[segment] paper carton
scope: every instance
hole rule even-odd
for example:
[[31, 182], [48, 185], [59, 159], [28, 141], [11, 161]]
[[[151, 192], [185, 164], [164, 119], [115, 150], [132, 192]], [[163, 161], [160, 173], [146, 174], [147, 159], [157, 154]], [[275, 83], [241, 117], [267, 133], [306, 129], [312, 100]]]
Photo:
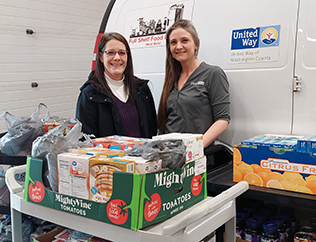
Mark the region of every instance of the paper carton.
[[123, 150], [131, 148], [138, 147], [144, 144], [146, 142], [151, 140], [149, 139], [141, 138], [125, 137], [127, 136], [112, 135], [114, 136], [110, 136], [99, 138], [93, 139], [92, 141], [95, 147], [100, 147], [107, 148], [115, 150]]
[[89, 199], [89, 168], [90, 158], [93, 156], [88, 155], [84, 155], [69, 153], [62, 153], [57, 156], [58, 174], [58, 190], [60, 193], [74, 196], [82, 198]]
[[51, 242], [55, 240], [55, 236], [64, 230], [66, 229], [63, 227], [60, 227], [56, 228], [56, 229], [46, 233], [38, 236], [34, 238], [33, 242]]
[[135, 170], [135, 161], [128, 160], [123, 158], [119, 160], [116, 158], [104, 158], [94, 157], [90, 159], [90, 187], [89, 191], [90, 197], [89, 195], [90, 200], [98, 202], [107, 202], [111, 198], [113, 189], [113, 171], [131, 172], [132, 174]]
[[69, 149], [68, 152], [71, 153], [82, 154], [87, 155], [96, 156], [104, 158], [122, 157], [125, 156], [125, 152], [121, 150], [114, 150], [106, 148], [99, 148], [96, 147], [92, 148], [87, 148]]
[[135, 173], [142, 174], [159, 171], [160, 170], [162, 169], [162, 162], [161, 160], [155, 161], [149, 161], [141, 157], [132, 156], [128, 156], [128, 155], [123, 158], [119, 157], [120, 158], [114, 158], [117, 160], [130, 160], [135, 162], [136, 166]]

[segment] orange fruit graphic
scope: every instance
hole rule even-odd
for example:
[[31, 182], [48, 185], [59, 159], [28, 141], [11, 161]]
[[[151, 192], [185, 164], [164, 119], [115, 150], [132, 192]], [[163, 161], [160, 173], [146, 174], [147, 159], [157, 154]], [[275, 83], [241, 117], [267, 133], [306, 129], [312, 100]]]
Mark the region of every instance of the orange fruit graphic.
[[234, 182], [238, 182], [242, 181], [243, 177], [240, 171], [238, 170], [233, 170], [233, 180]]
[[263, 181], [261, 177], [257, 174], [252, 172], [253, 173], [249, 173], [244, 176], [244, 181], [247, 181], [250, 185], [263, 186]]
[[238, 166], [238, 170], [240, 171], [245, 170], [245, 169], [250, 171], [253, 172], [253, 169], [250, 165], [243, 162]]
[[306, 187], [310, 189], [314, 195], [315, 193], [316, 195], [316, 179], [309, 179], [308, 181], [307, 179], [306, 186]]
[[270, 180], [276, 180], [280, 182], [281, 181], [285, 180], [284, 176], [280, 173], [278, 172], [271, 172], [269, 175]]
[[281, 183], [277, 180], [272, 179], [268, 181], [266, 185], [266, 187], [270, 188], [283, 189], [283, 187]]
[[310, 175], [304, 179], [307, 181], [311, 180], [316, 179], [316, 175]]
[[292, 191], [305, 193], [309, 194], [313, 194], [313, 192], [308, 188], [304, 186], [296, 186]]
[[252, 167], [254, 172], [257, 174], [262, 171], [264, 171], [264, 169], [260, 166], [257, 164], [251, 164], [251, 168]]
[[303, 176], [299, 173], [285, 171], [283, 174], [284, 178], [289, 181], [293, 179], [294, 178], [303, 178]]
[[291, 180], [290, 181], [293, 185], [298, 186], [305, 186], [306, 184], [306, 182], [303, 178], [297, 177], [295, 178], [294, 178]]
[[243, 178], [246, 174], [251, 173], [253, 172], [253, 169], [249, 164], [243, 163], [241, 163], [238, 167], [238, 169], [241, 173]]
[[263, 185], [266, 186], [266, 183], [270, 180], [269, 175], [271, 172], [269, 171], [262, 171], [257, 174], [262, 178], [263, 182]]
[[239, 164], [233, 163], [235, 164], [239, 167], [241, 165], [246, 164], [248, 164], [243, 161], [242, 160]]
[[237, 148], [233, 148], [233, 159], [234, 163], [238, 164], [242, 161], [242, 157], [240, 152]]
[[290, 181], [285, 180], [280, 182], [283, 187], [284, 190], [290, 190], [290, 191], [294, 189], [295, 185], [290, 182]]

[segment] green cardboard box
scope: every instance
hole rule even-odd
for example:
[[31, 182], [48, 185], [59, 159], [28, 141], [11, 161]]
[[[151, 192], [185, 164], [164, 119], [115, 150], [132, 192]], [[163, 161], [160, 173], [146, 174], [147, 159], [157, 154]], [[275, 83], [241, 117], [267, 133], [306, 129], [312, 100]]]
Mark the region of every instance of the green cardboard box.
[[105, 203], [98, 203], [93, 201], [54, 192], [45, 188], [42, 181], [42, 164], [42, 160], [30, 157], [28, 157], [25, 184], [24, 200], [51, 208], [104, 222], [113, 224], [134, 230], [140, 229], [167, 219], [190, 207], [207, 197], [207, 192], [206, 157], [199, 159], [187, 162], [182, 169], [168, 169], [146, 174], [139, 174], [113, 171], [113, 192], [109, 201]]

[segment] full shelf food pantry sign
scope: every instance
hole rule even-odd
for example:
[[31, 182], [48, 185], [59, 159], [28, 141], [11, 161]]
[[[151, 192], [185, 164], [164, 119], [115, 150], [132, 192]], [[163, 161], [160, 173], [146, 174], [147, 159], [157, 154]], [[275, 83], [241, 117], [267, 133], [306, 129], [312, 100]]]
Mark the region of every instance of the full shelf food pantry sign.
[[242, 29], [232, 30], [231, 43], [231, 47], [228, 59], [228, 63], [244, 63], [265, 62], [278, 61], [279, 55], [279, 47], [280, 29], [280, 25], [271, 26], [261, 27]]
[[131, 49], [138, 48], [142, 48], [160, 46], [165, 46], [166, 38], [166, 33], [169, 27], [176, 21], [180, 19], [190, 19], [192, 15], [192, 11], [194, 0], [185, 0], [181, 2], [159, 5], [153, 7], [149, 7], [140, 9], [134, 9], [128, 12], [127, 12], [125, 24], [124, 34], [127, 39]]

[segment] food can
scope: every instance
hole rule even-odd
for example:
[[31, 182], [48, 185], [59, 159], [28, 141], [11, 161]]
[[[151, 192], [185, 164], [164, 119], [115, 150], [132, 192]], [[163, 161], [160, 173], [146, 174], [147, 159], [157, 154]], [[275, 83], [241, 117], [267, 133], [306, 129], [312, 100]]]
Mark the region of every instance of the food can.
[[294, 235], [294, 242], [313, 242], [313, 237], [310, 233], [302, 232], [296, 232]]
[[303, 226], [299, 228], [299, 232], [305, 232], [310, 234], [314, 237], [316, 237], [316, 229], [309, 226]]

